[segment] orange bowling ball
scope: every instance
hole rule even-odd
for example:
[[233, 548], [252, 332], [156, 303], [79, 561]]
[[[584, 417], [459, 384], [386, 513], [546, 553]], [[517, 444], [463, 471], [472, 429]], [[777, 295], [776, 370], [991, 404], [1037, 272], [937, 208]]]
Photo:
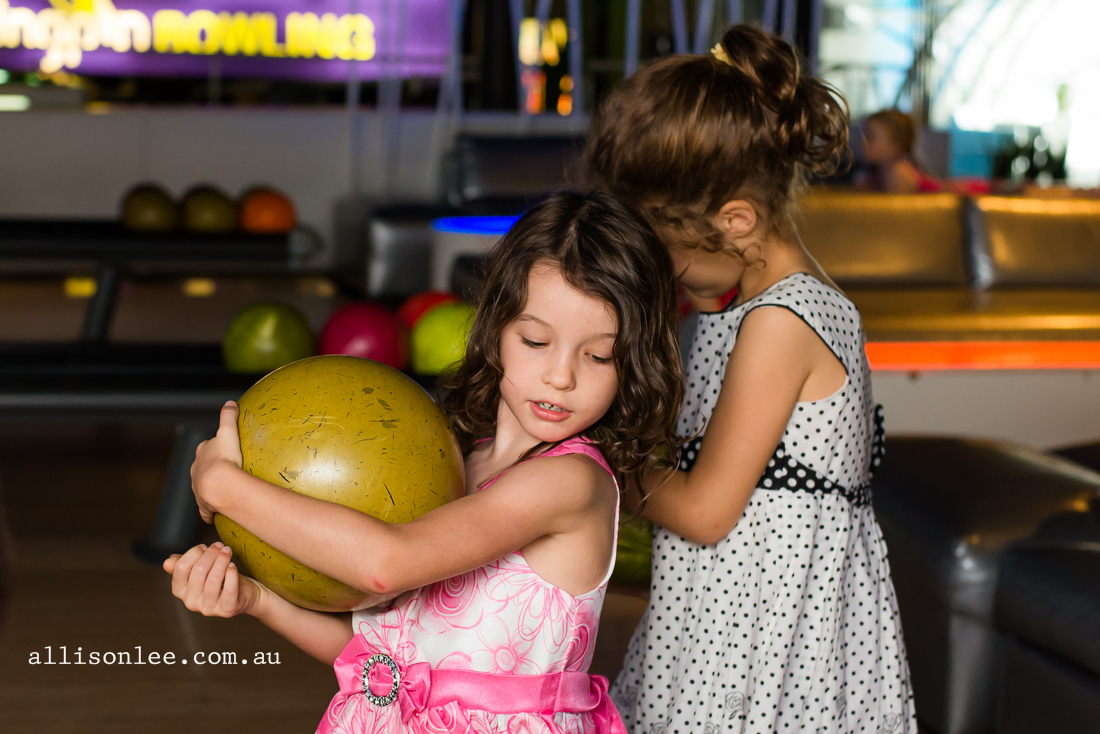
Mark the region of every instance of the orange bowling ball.
[[269, 188], [257, 188], [248, 192], [242, 197], [239, 209], [239, 226], [242, 231], [257, 233], [285, 233], [295, 228], [296, 216], [293, 204], [284, 194]]

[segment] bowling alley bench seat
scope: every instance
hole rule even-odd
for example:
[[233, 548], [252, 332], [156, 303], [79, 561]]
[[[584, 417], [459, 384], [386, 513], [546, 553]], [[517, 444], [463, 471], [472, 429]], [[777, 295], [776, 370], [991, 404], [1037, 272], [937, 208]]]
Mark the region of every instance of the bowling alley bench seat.
[[859, 308], [870, 342], [1057, 341], [1100, 341], [1100, 200], [1070, 199], [1058, 200], [989, 196], [968, 199], [949, 193], [901, 195], [824, 190], [805, 199], [799, 231], [809, 251]]
[[[994, 601], [1005, 560], [1015, 546], [1042, 531], [1050, 542], [1068, 542], [1077, 537], [1065, 528], [1089, 523], [1090, 506], [1100, 498], [1100, 474], [1062, 458], [1010, 443], [946, 438], [903, 438], [887, 436], [885, 457], [873, 480], [873, 504], [885, 540], [901, 618], [918, 718], [934, 734], [1014, 734], [1025, 729], [997, 730], [995, 726], [997, 707], [1007, 700], [1000, 685], [1005, 644], [997, 628]], [[1038, 611], [1029, 620], [1040, 627], [1062, 624], [1061, 618]], [[1091, 591], [1073, 590], [1073, 582], [1067, 581], [1067, 601], [1076, 593], [1095, 594], [1097, 579], [1093, 577]], [[1042, 706], [1034, 697], [1016, 702], [1017, 707]], [[1093, 717], [1091, 731], [1100, 731], [1100, 717]], [[1025, 731], [1059, 731], [1040, 726]], [[1045, 524], [1058, 515], [1061, 524]]]
[[[873, 369], [903, 371], [1033, 368], [1100, 368], [1100, 201], [982, 197], [968, 199], [951, 194], [892, 195], [821, 191], [805, 199], [799, 227], [808, 250], [860, 309]], [[966, 439], [887, 436], [886, 455], [872, 485], [875, 508], [886, 541], [906, 643], [918, 718], [934, 734], [1002, 734], [1061, 730], [1056, 727], [1004, 728], [1007, 719], [1042, 722], [1043, 701], [1019, 692], [1020, 658], [1012, 655], [1018, 618], [1002, 616], [1008, 586], [995, 606], [1002, 569], [1012, 566], [1016, 544], [1027, 542], [1052, 516], [1085, 516], [1100, 487], [1100, 474], [1065, 459], [1014, 444]], [[1083, 575], [1065, 582], [1065, 600], [1082, 591]], [[1028, 617], [1039, 629], [1062, 624], [1061, 617]], [[1092, 717], [1088, 731], [1100, 731], [1100, 718]], [[1007, 643], [997, 624], [1011, 633]]]

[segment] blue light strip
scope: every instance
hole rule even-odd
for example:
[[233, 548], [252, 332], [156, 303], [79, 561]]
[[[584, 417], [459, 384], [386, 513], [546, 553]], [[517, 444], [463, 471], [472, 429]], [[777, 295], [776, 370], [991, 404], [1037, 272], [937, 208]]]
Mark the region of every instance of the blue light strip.
[[519, 218], [518, 216], [459, 216], [433, 219], [432, 226], [436, 231], [450, 233], [492, 236], [501, 236], [507, 233]]

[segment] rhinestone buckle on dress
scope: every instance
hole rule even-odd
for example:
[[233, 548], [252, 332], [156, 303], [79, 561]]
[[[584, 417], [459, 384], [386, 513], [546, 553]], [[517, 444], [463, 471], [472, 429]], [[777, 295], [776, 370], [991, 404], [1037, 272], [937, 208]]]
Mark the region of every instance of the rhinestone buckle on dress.
[[[379, 707], [385, 707], [391, 705], [397, 698], [401, 677], [397, 664], [392, 657], [383, 653], [375, 653], [368, 660], [363, 669], [361, 679], [364, 694], [371, 703]], [[392, 684], [390, 692], [384, 696], [375, 695], [369, 685], [369, 674], [375, 664], [384, 664], [390, 669], [392, 676]]]

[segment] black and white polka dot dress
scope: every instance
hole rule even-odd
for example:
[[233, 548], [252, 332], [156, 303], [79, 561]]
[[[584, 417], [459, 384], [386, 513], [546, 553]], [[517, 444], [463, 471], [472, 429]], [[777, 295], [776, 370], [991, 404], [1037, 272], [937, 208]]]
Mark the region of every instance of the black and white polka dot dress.
[[[688, 397], [678, 428], [682, 436], [702, 431], [710, 417], [741, 322], [755, 307], [774, 306], [790, 309], [812, 327], [843, 364], [848, 376], [841, 389], [824, 400], [797, 403], [780, 443], [737, 525], [726, 538], [713, 545], [699, 545], [658, 527], [655, 541], [650, 604], [634, 635], [612, 694], [632, 734], [690, 734], [806, 732], [812, 734], [917, 734], [909, 675], [885, 546], [871, 508], [868, 484], [881, 444], [881, 421], [872, 400], [860, 315], [850, 301], [809, 274], [789, 276], [741, 305], [700, 317], [687, 369]], [[702, 439], [685, 447], [680, 468], [690, 472]]]

